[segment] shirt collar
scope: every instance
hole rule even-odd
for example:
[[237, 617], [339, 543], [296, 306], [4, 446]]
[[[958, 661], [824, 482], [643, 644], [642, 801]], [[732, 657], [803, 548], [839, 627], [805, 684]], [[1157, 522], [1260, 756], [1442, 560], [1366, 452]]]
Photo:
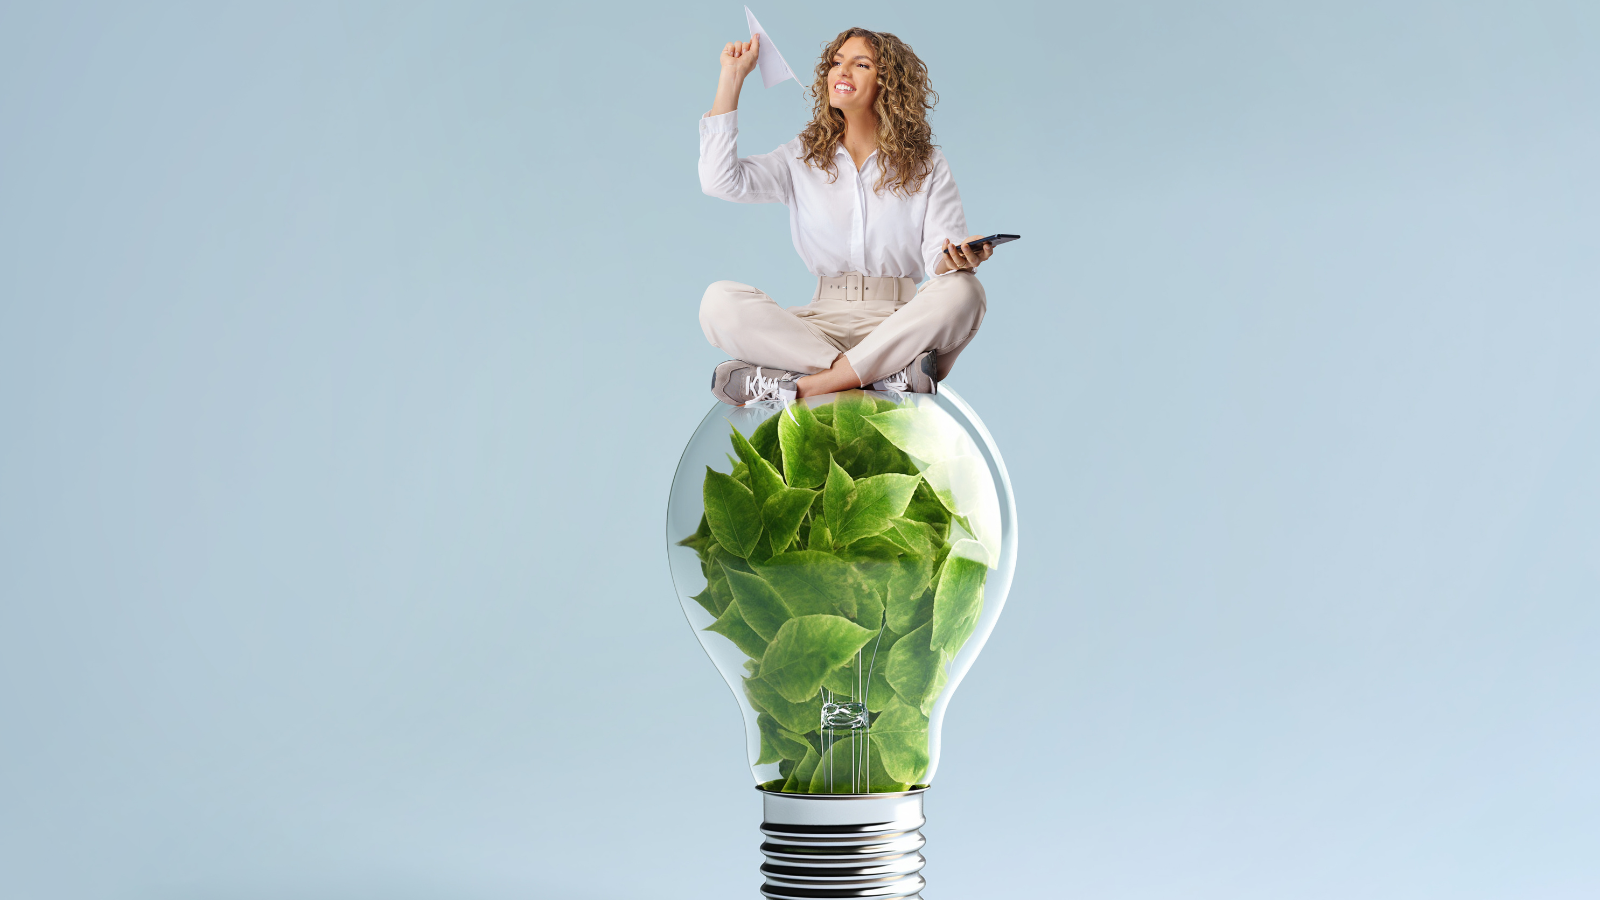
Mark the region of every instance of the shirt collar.
[[[836, 146], [836, 150], [835, 154], [836, 160], [841, 154], [850, 159], [848, 151], [843, 147], [842, 142]], [[874, 163], [879, 151], [875, 149], [862, 164], [863, 170], [868, 163]], [[853, 159], [851, 160], [852, 167], [854, 167]]]

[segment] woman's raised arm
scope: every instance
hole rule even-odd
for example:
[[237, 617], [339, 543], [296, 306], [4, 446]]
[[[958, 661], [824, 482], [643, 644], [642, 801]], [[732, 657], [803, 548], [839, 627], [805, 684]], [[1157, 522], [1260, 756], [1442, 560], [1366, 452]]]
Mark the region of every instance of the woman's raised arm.
[[742, 203], [786, 203], [790, 192], [789, 175], [782, 148], [774, 152], [740, 159], [737, 152], [737, 107], [742, 81], [757, 64], [759, 34], [749, 42], [736, 42], [726, 45], [721, 56], [722, 68], [713, 109], [699, 120], [700, 140], [699, 174], [703, 192], [714, 197]]
[[725, 45], [720, 57], [721, 69], [713, 106], [706, 116], [715, 116], [736, 110], [743, 81], [756, 66], [759, 52], [759, 34], [753, 36], [749, 42], [732, 42]]

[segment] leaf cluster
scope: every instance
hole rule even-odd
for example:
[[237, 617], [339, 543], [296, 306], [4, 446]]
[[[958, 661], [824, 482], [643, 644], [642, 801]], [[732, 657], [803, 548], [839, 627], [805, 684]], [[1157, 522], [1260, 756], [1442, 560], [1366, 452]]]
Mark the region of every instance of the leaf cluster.
[[826, 741], [822, 721], [823, 695], [866, 705], [870, 790], [895, 792], [922, 781], [928, 767], [928, 714], [946, 682], [947, 665], [977, 627], [987, 567], [952, 553], [952, 520], [961, 521], [928, 486], [904, 447], [926, 435], [908, 435], [892, 415], [901, 405], [854, 390], [814, 409], [797, 402], [763, 422], [748, 438], [732, 428], [729, 474], [708, 468], [703, 487], [705, 512], [695, 533], [679, 542], [697, 552], [708, 587], [693, 598], [716, 619], [707, 629], [725, 636], [746, 655], [745, 693], [758, 713], [762, 764], [779, 763], [780, 779], [768, 787], [802, 794], [844, 790], [825, 775], [851, 763], [824, 757], [859, 753], [856, 743]]

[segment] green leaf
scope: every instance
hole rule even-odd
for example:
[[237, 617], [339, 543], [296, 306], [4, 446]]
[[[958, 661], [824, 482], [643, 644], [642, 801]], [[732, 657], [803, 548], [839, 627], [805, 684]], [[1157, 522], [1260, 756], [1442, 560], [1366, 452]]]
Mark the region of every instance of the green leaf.
[[757, 719], [760, 745], [760, 752], [755, 765], [763, 765], [778, 762], [784, 758], [779, 751], [777, 743], [769, 736], [769, 732], [773, 731], [776, 725], [775, 720], [765, 714], [759, 714]]
[[810, 749], [804, 758], [799, 761], [791, 772], [782, 789], [783, 792], [794, 793], [806, 793], [820, 759], [819, 755], [814, 749]]
[[752, 571], [747, 561], [731, 554], [719, 544], [712, 542], [702, 565], [702, 570], [708, 581], [707, 589], [714, 607], [714, 614], [720, 616], [732, 601], [733, 597], [727, 582], [726, 571], [732, 569], [748, 572]]
[[784, 463], [784, 473], [790, 487], [813, 488], [822, 484], [826, 477], [831, 456], [836, 444], [832, 429], [819, 422], [805, 402], [797, 402], [787, 406], [779, 415], [780, 421], [778, 428]]
[[870, 732], [874, 752], [881, 760], [884, 768], [890, 777], [897, 781], [909, 784], [919, 783], [925, 775], [929, 761], [929, 720], [920, 710], [896, 699], [871, 725]]
[[924, 479], [918, 486], [903, 516], [908, 519], [929, 525], [933, 530], [938, 541], [943, 541], [948, 531], [951, 515]]
[[903, 407], [869, 416], [865, 419], [895, 446], [924, 463], [930, 463], [947, 458], [966, 449], [957, 441], [958, 427], [941, 410], [912, 407]]
[[729, 570], [727, 574], [728, 583], [743, 619], [763, 640], [771, 640], [791, 614], [774, 588], [758, 575]]
[[885, 623], [885, 613], [881, 585], [868, 582], [863, 579], [862, 583], [867, 589], [858, 601], [858, 611], [852, 620], [876, 633]]
[[793, 703], [783, 697], [768, 683], [757, 677], [747, 677], [744, 682], [747, 695], [756, 709], [771, 715], [789, 731], [802, 735], [817, 731], [820, 727], [822, 701], [819, 695], [798, 703]]
[[900, 698], [886, 679], [886, 668], [888, 651], [892, 648], [891, 640], [897, 640], [899, 636], [887, 631], [884, 635], [884, 645], [880, 649], [876, 663], [871, 669], [871, 684], [866, 702], [870, 712], [879, 712]]
[[818, 765], [814, 771], [806, 792], [812, 794], [835, 793], [856, 793], [856, 779], [851, 777], [856, 755], [849, 738], [833, 743], [820, 755]]
[[840, 701], [845, 699], [860, 700], [862, 693], [870, 693], [870, 685], [863, 691], [857, 691], [856, 674], [856, 661], [853, 659], [843, 667], [827, 673], [823, 680], [823, 686], [835, 695], [835, 700]]
[[790, 702], [799, 703], [817, 695], [826, 672], [845, 664], [875, 633], [839, 616], [827, 615], [804, 615], [786, 621], [764, 651], [759, 669], [760, 677]]
[[777, 762], [781, 759], [802, 760], [807, 752], [812, 752], [810, 745], [804, 738], [785, 729], [771, 715], [763, 713], [758, 716], [758, 726], [761, 742], [760, 756], [755, 764], [759, 765]]
[[759, 454], [739, 429], [730, 422], [730, 440], [739, 459], [749, 465], [753, 458], [758, 458]]
[[[901, 517], [921, 480], [919, 476], [889, 473], [856, 479], [857, 502], [862, 508], [861, 514], [876, 516], [882, 515], [886, 519]], [[886, 529], [888, 525], [886, 521], [882, 527], [874, 527], [863, 534], [877, 534]], [[854, 539], [841, 537], [842, 544]]]
[[936, 548], [934, 566], [935, 571], [932, 584], [936, 584], [944, 562], [947, 559], [952, 546], [948, 541], [941, 541]]
[[816, 794], [831, 793], [857, 793], [864, 788], [870, 792], [896, 792], [906, 790], [907, 785], [892, 778], [886, 770], [880, 755], [871, 751], [870, 733], [861, 733], [839, 732], [836, 740], [822, 755], [814, 772], [807, 792]]
[[936, 667], [934, 677], [919, 706], [920, 711], [925, 715], [931, 715], [931, 711], [948, 680], [948, 672], [946, 666], [948, 659], [941, 654], [940, 664]]
[[871, 430], [863, 423], [863, 416], [874, 415], [877, 411], [873, 400], [860, 390], [840, 392], [833, 404], [834, 414], [833, 424], [838, 442], [842, 445], [855, 440], [865, 432]]
[[902, 548], [881, 533], [860, 538], [837, 552], [842, 558], [859, 561], [864, 564], [870, 562], [882, 565], [894, 561], [904, 552]]
[[983, 589], [988, 569], [983, 563], [951, 555], [942, 567], [933, 605], [931, 647], [953, 657], [975, 630], [982, 607]]
[[891, 518], [902, 516], [920, 480], [917, 476], [890, 474], [877, 475], [853, 481], [844, 469], [832, 462], [824, 492], [826, 517], [830, 532], [837, 546], [848, 545], [864, 537], [879, 534], [889, 528]]
[[913, 623], [919, 602], [929, 587], [933, 573], [933, 564], [930, 556], [908, 554], [897, 558], [888, 570], [885, 587], [885, 605], [890, 627], [901, 633], [908, 632], [921, 623]]
[[829, 471], [823, 490], [825, 518], [831, 534], [837, 535], [839, 531], [839, 523], [855, 498], [854, 481], [844, 469], [830, 459]]
[[817, 551], [831, 551], [834, 546], [824, 518], [814, 517], [811, 524], [806, 546], [808, 550]]
[[748, 481], [758, 504], [764, 504], [769, 497], [786, 487], [781, 475], [773, 465], [761, 456], [736, 428], [732, 428], [731, 440], [742, 463], [746, 466], [748, 473]]
[[943, 654], [929, 646], [933, 626], [931, 622], [916, 629], [897, 641], [890, 652], [886, 670], [886, 678], [901, 698], [927, 712], [947, 680]]
[[919, 473], [908, 456], [875, 433], [873, 435], [861, 438], [841, 448], [836, 455], [838, 462], [854, 477], [859, 478], [888, 473], [912, 475]]
[[713, 542], [707, 518], [702, 514], [697, 530], [690, 536], [678, 542], [679, 546], [687, 546], [703, 554], [703, 549]]
[[717, 607], [717, 604], [708, 585], [707, 589], [691, 597], [709, 613], [714, 617], [720, 616], [721, 612]]
[[751, 564], [745, 559], [735, 555], [719, 544], [713, 544], [707, 554], [707, 563], [714, 568], [730, 568], [748, 572], [752, 572]]
[[865, 586], [856, 575], [851, 565], [833, 554], [815, 550], [785, 552], [757, 567], [758, 573], [774, 587], [788, 609], [795, 615], [831, 614], [854, 618], [864, 598], [870, 605], [871, 597]]
[[900, 565], [897, 547], [877, 536], [860, 540], [838, 552], [838, 556], [849, 564], [853, 570], [860, 588], [857, 598], [857, 611], [851, 618], [859, 624], [876, 630], [883, 622], [884, 602], [895, 574]]
[[762, 658], [768, 647], [768, 642], [753, 630], [744, 620], [736, 603], [730, 603], [718, 619], [703, 630], [719, 633], [731, 640], [741, 651], [751, 658]]
[[906, 633], [926, 622], [931, 614], [931, 595], [922, 603], [934, 572], [933, 535], [929, 526], [902, 518], [894, 518], [883, 534], [860, 542], [852, 548], [875, 542], [884, 542], [896, 548], [900, 553], [883, 576], [889, 627], [900, 633]]
[[763, 420], [750, 437], [750, 444], [758, 453], [782, 473], [782, 459], [778, 436], [778, 430], [781, 414], [775, 414]]
[[728, 584], [725, 570], [720, 566], [713, 564], [707, 587], [703, 594], [707, 595], [710, 606], [702, 600], [702, 605], [719, 618], [732, 602], [732, 594]]
[[774, 554], [771, 548], [770, 537], [764, 529], [747, 559], [751, 564], [758, 564], [769, 560]]
[[906, 598], [891, 597], [886, 610], [889, 628], [899, 633], [908, 633], [930, 623], [933, 615], [934, 593], [932, 589], [925, 587], [923, 591], [914, 597]]
[[885, 675], [889, 652], [900, 636], [885, 628], [881, 638], [875, 637], [864, 646], [855, 658], [845, 666], [828, 673], [823, 682], [824, 686], [835, 693], [851, 699], [863, 700], [856, 696], [857, 670], [858, 665], [871, 675], [864, 700], [869, 710], [875, 712], [881, 711], [898, 698]]
[[806, 513], [810, 508], [816, 493], [810, 490], [784, 487], [767, 497], [762, 507], [762, 520], [774, 552], [781, 553], [793, 542]]
[[893, 543], [908, 555], [932, 557], [932, 545], [938, 539], [931, 526], [902, 517], [891, 519], [889, 528], [883, 534], [883, 538]]
[[836, 416], [835, 435], [840, 447], [835, 454], [835, 460], [855, 478], [887, 473], [916, 474], [917, 470], [908, 456], [885, 437], [877, 428], [869, 426], [865, 417], [875, 415], [871, 399], [864, 396], [862, 402], [854, 407], [842, 400], [846, 408]]
[[761, 516], [752, 491], [730, 476], [719, 473], [708, 467], [703, 489], [705, 514], [713, 534], [722, 547], [739, 557], [748, 557], [756, 545], [761, 533]]

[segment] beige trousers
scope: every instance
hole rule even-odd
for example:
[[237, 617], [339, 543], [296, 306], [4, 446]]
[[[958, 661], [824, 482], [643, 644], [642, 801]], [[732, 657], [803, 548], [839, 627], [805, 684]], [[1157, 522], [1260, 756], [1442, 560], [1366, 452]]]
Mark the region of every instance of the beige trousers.
[[[702, 299], [699, 318], [708, 341], [734, 358], [757, 365], [811, 374], [829, 369], [842, 352], [865, 386], [901, 370], [926, 349], [937, 350], [937, 377], [942, 380], [979, 329], [986, 310], [986, 296], [980, 281], [969, 272], [956, 272], [927, 280], [918, 291], [910, 278], [872, 278], [853, 274], [821, 278], [811, 304], [785, 309], [753, 286], [723, 280], [710, 285]], [[884, 299], [855, 299], [870, 296]]]

